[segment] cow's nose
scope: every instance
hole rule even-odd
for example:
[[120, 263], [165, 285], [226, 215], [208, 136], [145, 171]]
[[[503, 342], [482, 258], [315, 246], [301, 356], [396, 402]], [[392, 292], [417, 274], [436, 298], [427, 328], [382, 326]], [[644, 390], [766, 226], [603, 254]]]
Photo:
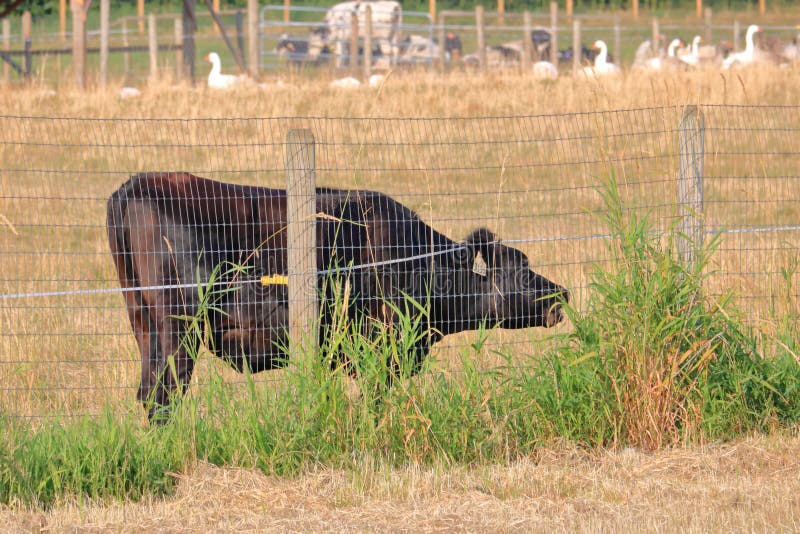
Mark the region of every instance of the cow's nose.
[[555, 304], [549, 308], [545, 318], [545, 326], [548, 328], [552, 327], [556, 325], [563, 320], [564, 316], [563, 310], [561, 304]]

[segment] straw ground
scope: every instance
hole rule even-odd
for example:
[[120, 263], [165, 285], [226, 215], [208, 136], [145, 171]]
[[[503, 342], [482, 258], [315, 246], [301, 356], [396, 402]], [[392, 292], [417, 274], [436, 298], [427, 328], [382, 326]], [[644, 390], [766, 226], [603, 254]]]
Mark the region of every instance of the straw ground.
[[26, 509], [22, 507], [0, 508], [0, 522], [11, 531], [53, 530], [206, 532], [210, 531], [309, 532], [352, 531], [586, 532], [631, 531], [660, 532], [796, 531], [800, 525], [800, 439], [796, 436], [749, 437], [737, 443], [643, 454], [633, 450], [589, 453], [556, 444], [533, 457], [502, 466], [416, 468], [394, 469], [369, 464], [351, 473], [321, 468], [311, 473], [291, 479], [268, 477], [259, 472], [198, 464], [187, 474], [180, 474], [176, 494], [167, 500], [147, 498], [140, 502], [93, 503], [84, 501], [63, 503], [48, 511]]

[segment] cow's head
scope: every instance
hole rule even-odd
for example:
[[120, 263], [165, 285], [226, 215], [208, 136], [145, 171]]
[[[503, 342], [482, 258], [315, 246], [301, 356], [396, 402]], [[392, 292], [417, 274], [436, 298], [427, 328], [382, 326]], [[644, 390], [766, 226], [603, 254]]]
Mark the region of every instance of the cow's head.
[[550, 327], [559, 323], [563, 318], [562, 303], [568, 302], [569, 294], [566, 289], [531, 270], [527, 256], [517, 249], [501, 244], [489, 230], [482, 228], [471, 233], [464, 242], [466, 252], [465, 257], [470, 268], [469, 290], [475, 297], [476, 310], [490, 326], [498, 325], [504, 328], [523, 328], [539, 326]]
[[284, 55], [288, 53], [294, 53], [296, 49], [295, 42], [291, 39], [289, 35], [284, 33], [281, 36], [275, 48], [275, 52], [279, 55]]

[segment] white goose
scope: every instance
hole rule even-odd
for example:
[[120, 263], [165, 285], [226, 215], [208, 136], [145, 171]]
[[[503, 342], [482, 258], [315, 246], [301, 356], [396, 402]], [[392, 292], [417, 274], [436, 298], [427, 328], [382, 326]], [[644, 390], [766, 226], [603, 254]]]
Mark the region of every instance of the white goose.
[[343, 78], [333, 80], [329, 85], [330, 88], [337, 89], [356, 89], [361, 86], [361, 82], [357, 79], [353, 77], [348, 76]]
[[750, 25], [747, 30], [745, 41], [746, 41], [746, 46], [744, 51], [729, 55], [723, 62], [722, 67], [725, 71], [735, 65], [743, 66], [754, 62], [756, 58], [755, 53], [754, 34], [763, 30], [757, 25]]
[[670, 43], [667, 50], [667, 57], [665, 58], [657, 57], [651, 58], [646, 61], [645, 66], [650, 70], [661, 70], [665, 68], [675, 67], [676, 50], [678, 46], [683, 44], [681, 40], [675, 37]]
[[592, 47], [594, 49], [599, 49], [599, 52], [595, 59], [593, 67], [584, 67], [582, 71], [586, 76], [590, 78], [598, 76], [614, 75], [619, 73], [619, 68], [614, 64], [607, 61], [608, 55], [608, 51], [606, 43], [601, 40], [597, 40]]
[[702, 40], [701, 36], [696, 35], [693, 39], [690, 53], [678, 57], [678, 59], [691, 66], [698, 66], [700, 62], [699, 55], [699, 44]]
[[553, 79], [558, 79], [558, 70], [554, 64], [548, 61], [538, 61], [533, 64], [533, 74], [534, 78], [538, 80]]
[[215, 89], [228, 89], [244, 81], [244, 76], [229, 75], [229, 74], [221, 74], [221, 61], [219, 55], [215, 52], [211, 52], [204, 59], [212, 64], [212, 68], [208, 76], [208, 87]]

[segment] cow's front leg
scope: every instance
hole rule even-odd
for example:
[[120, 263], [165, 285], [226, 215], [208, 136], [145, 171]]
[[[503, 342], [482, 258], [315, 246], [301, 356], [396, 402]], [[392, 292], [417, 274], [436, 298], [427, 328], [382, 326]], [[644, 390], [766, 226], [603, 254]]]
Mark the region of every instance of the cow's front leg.
[[[147, 379], [150, 386], [147, 397], [142, 399], [151, 423], [162, 424], [167, 422], [171, 415], [172, 404], [184, 393], [191, 379], [200, 344], [197, 333], [193, 329], [188, 327], [188, 320], [175, 314], [158, 318], [160, 349], [157, 360], [149, 366]], [[143, 381], [145, 371], [143, 366]]]

